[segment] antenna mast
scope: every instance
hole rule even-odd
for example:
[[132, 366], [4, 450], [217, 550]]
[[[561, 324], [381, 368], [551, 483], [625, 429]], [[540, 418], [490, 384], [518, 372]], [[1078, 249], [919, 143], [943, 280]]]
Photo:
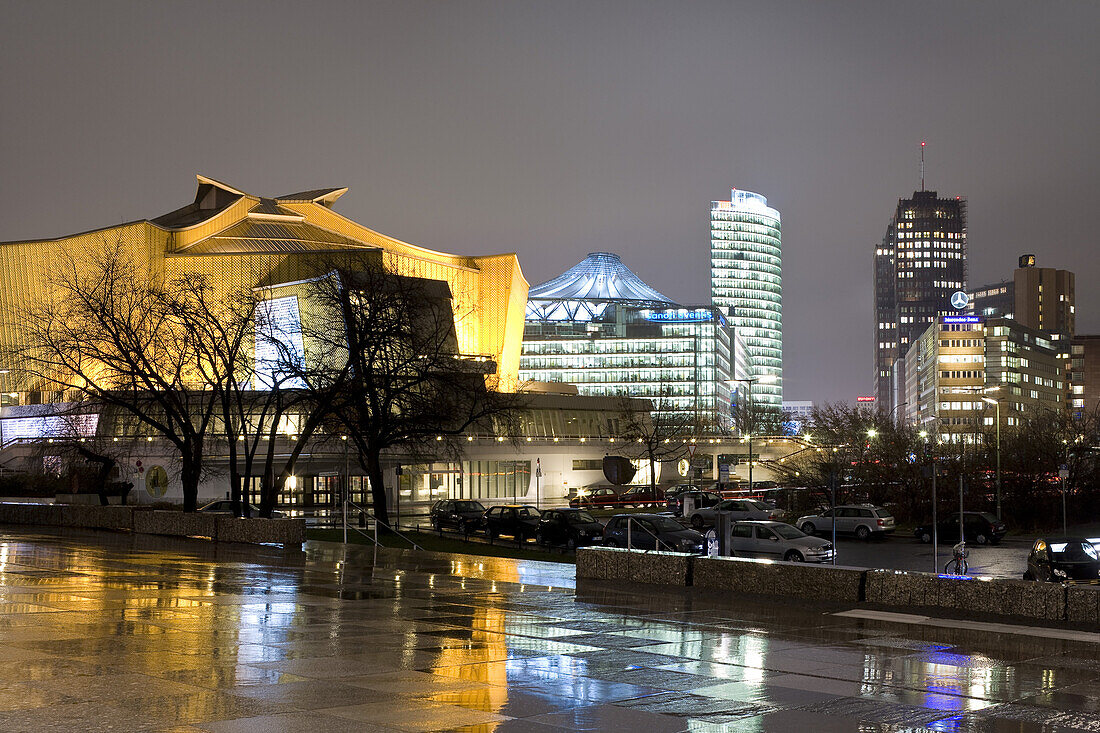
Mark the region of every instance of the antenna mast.
[[922, 139], [921, 144], [921, 191], [925, 191], [925, 169], [924, 154], [924, 150], [926, 143]]

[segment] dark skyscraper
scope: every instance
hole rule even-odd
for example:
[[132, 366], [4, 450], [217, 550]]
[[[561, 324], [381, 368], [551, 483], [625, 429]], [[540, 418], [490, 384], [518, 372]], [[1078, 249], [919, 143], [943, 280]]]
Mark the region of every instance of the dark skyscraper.
[[874, 260], [875, 314], [875, 395], [880, 406], [892, 410], [895, 406], [893, 385], [904, 383], [904, 375], [894, 373], [895, 362], [906, 353], [911, 342], [922, 333], [937, 315], [956, 312], [949, 301], [953, 292], [967, 290], [966, 203], [962, 197], [938, 198], [936, 191], [916, 191], [911, 199], [900, 199], [881, 245], [876, 248]]

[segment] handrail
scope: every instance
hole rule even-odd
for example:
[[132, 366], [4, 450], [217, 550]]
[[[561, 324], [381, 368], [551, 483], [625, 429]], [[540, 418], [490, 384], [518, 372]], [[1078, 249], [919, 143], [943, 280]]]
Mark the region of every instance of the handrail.
[[[392, 526], [378, 519], [374, 513], [350, 500], [346, 500], [344, 505], [349, 505], [354, 508], [367, 515], [373, 520], [376, 526], [380, 524], [385, 527], [390, 531], [403, 539], [407, 542], [415, 549], [423, 551], [425, 549], [418, 545], [408, 537]], [[346, 517], [346, 510], [344, 517], [345, 528], [347, 526]], [[381, 543], [374, 539], [376, 545]], [[352, 527], [356, 532], [360, 529]]]
[[[643, 525], [639, 525], [642, 530], [654, 538], [655, 541], [658, 546], [663, 545], [669, 552], [674, 552], [675, 550]], [[634, 549], [631, 547], [630, 534], [630, 529], [632, 522], [636, 523], [632, 516], [627, 516], [627, 522], [628, 532], [627, 549]]]

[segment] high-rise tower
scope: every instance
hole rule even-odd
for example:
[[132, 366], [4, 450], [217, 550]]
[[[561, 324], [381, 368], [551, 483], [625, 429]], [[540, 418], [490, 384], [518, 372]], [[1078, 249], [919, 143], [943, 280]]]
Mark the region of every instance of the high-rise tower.
[[746, 344], [752, 376], [766, 378], [753, 386], [753, 400], [758, 405], [782, 409], [782, 322], [781, 225], [780, 213], [767, 205], [767, 199], [759, 194], [733, 189], [730, 201], [713, 201], [711, 211], [711, 260], [713, 305], [727, 312], [729, 321]]
[[905, 356], [910, 344], [932, 323], [937, 315], [957, 312], [950, 302], [953, 293], [967, 289], [966, 200], [960, 197], [939, 199], [935, 191], [916, 191], [911, 199], [900, 199], [883, 241], [875, 250], [874, 263], [875, 322], [875, 392], [879, 406], [891, 410], [898, 406], [894, 397], [898, 385], [904, 383], [904, 375], [895, 373], [898, 359]]

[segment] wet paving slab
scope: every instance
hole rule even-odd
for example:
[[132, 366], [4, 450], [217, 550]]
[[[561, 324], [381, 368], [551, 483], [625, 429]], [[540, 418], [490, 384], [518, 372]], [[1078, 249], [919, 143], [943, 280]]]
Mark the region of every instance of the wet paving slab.
[[973, 731], [977, 733], [1100, 731], [1100, 646], [1089, 640], [1000, 633], [969, 625], [916, 626], [883, 619], [834, 615], [842, 609], [664, 589], [575, 584], [572, 565], [392, 551], [309, 542], [302, 551], [106, 533], [0, 528], [0, 731], [241, 731], [464, 731], [468, 733], [582, 731], [860, 731]]

